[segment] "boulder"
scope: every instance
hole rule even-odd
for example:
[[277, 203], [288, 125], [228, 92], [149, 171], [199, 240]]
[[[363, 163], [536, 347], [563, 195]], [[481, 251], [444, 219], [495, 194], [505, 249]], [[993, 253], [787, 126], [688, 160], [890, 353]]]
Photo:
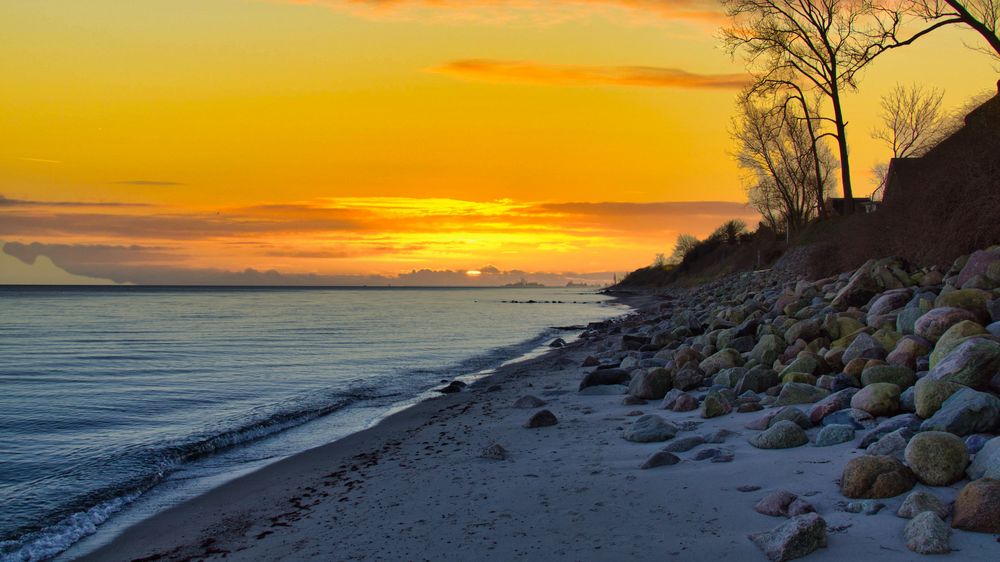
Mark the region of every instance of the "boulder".
[[541, 410], [532, 415], [524, 425], [527, 428], [538, 428], [556, 425], [558, 422], [556, 416], [551, 411], [547, 410]]
[[895, 365], [874, 365], [864, 369], [861, 376], [861, 383], [866, 386], [876, 383], [891, 383], [896, 385], [901, 389], [905, 389], [913, 385], [916, 381], [916, 375], [910, 367]]
[[672, 453], [665, 451], [659, 451], [652, 454], [640, 467], [640, 469], [649, 469], [662, 466], [674, 465], [680, 462], [682, 460]]
[[674, 437], [678, 431], [677, 427], [660, 416], [653, 414], [647, 414], [636, 419], [623, 433], [623, 438], [629, 441], [636, 442], [654, 442], [665, 441]]
[[837, 391], [816, 403], [810, 408], [808, 416], [813, 425], [821, 423], [824, 418], [833, 413], [850, 407], [850, 402], [853, 395], [857, 393], [859, 389], [851, 388], [847, 388], [842, 390]]
[[673, 376], [673, 387], [684, 391], [696, 389], [702, 385], [705, 379], [705, 374], [693, 363], [687, 363], [676, 372]]
[[858, 429], [865, 429], [873, 427], [876, 425], [875, 421], [872, 415], [865, 411], [853, 408], [845, 408], [845, 409], [837, 411], [824, 417], [822, 421], [822, 425], [830, 425], [837, 424], [850, 425]]
[[701, 408], [701, 417], [707, 419], [721, 416], [730, 413], [733, 408], [731, 402], [726, 399], [718, 391], [712, 391], [706, 397], [702, 403]]
[[886, 358], [886, 362], [891, 365], [899, 365], [914, 369], [916, 368], [917, 359], [921, 356], [926, 355], [930, 349], [930, 343], [920, 337], [913, 335], [908, 335], [901, 338], [893, 349]]
[[692, 411], [698, 408], [699, 404], [697, 399], [693, 396], [685, 392], [679, 396], [675, 400], [671, 410], [677, 412], [685, 412]]
[[479, 456], [482, 458], [493, 460], [504, 460], [507, 458], [508, 454], [505, 448], [498, 444], [495, 443], [482, 450]]
[[965, 470], [969, 463], [969, 457], [962, 439], [950, 433], [931, 431], [916, 434], [909, 442], [905, 450], [905, 461], [920, 481], [931, 486], [947, 486], [962, 479], [965, 474]]
[[974, 321], [977, 319], [974, 314], [964, 309], [951, 307], [944, 307], [933, 309], [921, 316], [916, 322], [914, 328], [914, 333], [931, 342], [937, 342], [940, 337], [951, 327], [960, 322], [967, 320]]
[[783, 407], [774, 415], [768, 421], [767, 427], [770, 427], [781, 421], [790, 421], [804, 429], [808, 429], [812, 427], [812, 423], [806, 414], [799, 409], [794, 407]]
[[764, 515], [780, 517], [784, 517], [788, 516], [788, 507], [799, 497], [795, 494], [785, 490], [780, 490], [770, 493], [765, 496], [754, 505], [755, 511]]
[[1000, 399], [991, 394], [977, 391], [970, 388], [962, 388], [952, 395], [942, 403], [941, 407], [933, 416], [922, 423], [920, 429], [924, 431], [945, 431], [956, 435], [963, 436], [973, 433], [994, 433], [1000, 426]]
[[973, 314], [980, 323], [988, 323], [990, 318], [987, 306], [992, 297], [990, 292], [979, 289], [969, 288], [946, 292], [942, 292], [936, 299], [934, 304], [935, 308], [948, 307], [963, 309]]
[[973, 337], [962, 341], [934, 366], [928, 376], [934, 379], [956, 383], [981, 390], [989, 388], [992, 377], [1000, 368], [1000, 343], [984, 338]]
[[913, 472], [900, 461], [892, 457], [871, 455], [865, 455], [850, 460], [845, 466], [841, 480], [841, 490], [844, 496], [855, 499], [880, 499], [894, 497], [911, 490], [916, 484], [917, 480]]
[[776, 401], [775, 405], [782, 406], [786, 405], [814, 403], [830, 395], [830, 391], [804, 383], [791, 382], [783, 385]]
[[786, 330], [784, 339], [789, 342], [794, 342], [800, 338], [808, 342], [820, 336], [821, 326], [819, 319], [808, 318], [795, 323]]
[[659, 367], [646, 370], [639, 373], [632, 379], [629, 385], [629, 394], [638, 398], [656, 400], [662, 399], [672, 387], [672, 376], [669, 370], [665, 368]]
[[952, 395], [962, 388], [960, 384], [943, 381], [939, 381], [925, 375], [915, 383], [915, 410], [917, 415], [925, 419], [929, 418], [940, 409], [941, 405]]
[[616, 384], [611, 385], [599, 385], [587, 387], [579, 391], [579, 395], [596, 396], [601, 396], [624, 395], [628, 394], [628, 388], [626, 385]]
[[897, 516], [909, 519], [922, 512], [928, 511], [936, 514], [942, 519], [946, 518], [948, 514], [948, 509], [942, 501], [931, 493], [924, 491], [914, 491], [908, 495], [900, 507], [897, 512]]
[[781, 562], [804, 557], [827, 544], [827, 526], [825, 520], [814, 512], [794, 517], [768, 532], [756, 533], [749, 536], [750, 540], [762, 550], [770, 561]]
[[616, 368], [610, 369], [599, 369], [587, 374], [581, 382], [579, 387], [580, 391], [591, 386], [604, 385], [616, 385], [629, 383], [631, 376], [629, 372], [625, 370]]
[[833, 424], [825, 426], [821, 429], [816, 438], [815, 447], [822, 447], [831, 446], [851, 441], [855, 438], [855, 427], [848, 425]]
[[951, 530], [936, 514], [930, 511], [924, 511], [913, 517], [904, 528], [904, 536], [907, 548], [912, 551], [919, 554], [944, 554], [951, 551], [949, 542]]
[[515, 401], [514, 406], [515, 408], [530, 409], [538, 408], [547, 404], [547, 402], [541, 399], [531, 395], [525, 395]]
[[858, 358], [870, 359], [874, 358], [879, 359], [886, 357], [886, 351], [880, 343], [869, 334], [862, 332], [856, 335], [842, 356], [842, 360], [845, 365]]
[[978, 275], [984, 275], [994, 281], [999, 280], [995, 278], [996, 267], [992, 267], [996, 261], [1000, 261], [1000, 253], [994, 248], [983, 250], [978, 250], [970, 254], [954, 281], [956, 286], [961, 287], [972, 278]]
[[1000, 480], [1000, 437], [994, 437], [985, 443], [985, 445], [976, 453], [972, 462], [969, 466], [966, 472], [970, 480], [974, 480], [986, 477]]
[[763, 432], [750, 439], [750, 444], [761, 449], [780, 449], [797, 447], [807, 444], [809, 440], [804, 430], [793, 422], [785, 420], [777, 423], [773, 425]]
[[722, 369], [740, 366], [742, 362], [739, 352], [735, 349], [727, 348], [719, 351], [708, 357], [699, 364], [699, 367], [704, 374], [708, 376], [712, 376]]
[[1000, 507], [1000, 480], [989, 478], [983, 478], [971, 482], [964, 487], [955, 499], [952, 523], [952, 527], [975, 532], [990, 533], [996, 534], [1000, 533]]
[[931, 368], [933, 368], [960, 343], [967, 338], [978, 335], [984, 335], [987, 333], [983, 326], [973, 321], [966, 320], [956, 324], [948, 329], [939, 339], [934, 346], [929, 358]]
[[865, 411], [876, 417], [883, 416], [891, 416], [900, 411], [899, 399], [901, 390], [897, 385], [890, 383], [873, 383], [863, 388], [851, 398], [851, 407]]
[[756, 393], [764, 392], [769, 388], [773, 387], [779, 384], [780, 380], [778, 375], [774, 370], [764, 367], [754, 367], [741, 377], [737, 383], [734, 391], [738, 396], [748, 391]]
[[785, 342], [778, 336], [774, 334], [765, 334], [759, 339], [757, 343], [750, 352], [750, 358], [757, 361], [760, 365], [771, 366], [781, 353], [786, 347]]
[[902, 460], [905, 458], [905, 451], [909, 441], [913, 436], [913, 432], [906, 428], [901, 428], [881, 436], [875, 441], [867, 445], [865, 450], [867, 454], [872, 455], [888, 456]]
[[689, 436], [675, 439], [668, 445], [661, 450], [672, 453], [686, 452], [705, 443], [706, 442], [704, 438], [700, 436]]

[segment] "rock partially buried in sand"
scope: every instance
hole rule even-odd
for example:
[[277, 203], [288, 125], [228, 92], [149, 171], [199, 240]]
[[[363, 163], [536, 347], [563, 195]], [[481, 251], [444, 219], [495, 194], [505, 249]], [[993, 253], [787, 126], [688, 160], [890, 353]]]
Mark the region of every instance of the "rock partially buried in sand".
[[537, 408], [547, 404], [547, 402], [541, 399], [531, 395], [525, 395], [518, 399], [514, 404], [514, 408], [529, 409]]
[[988, 478], [982, 478], [966, 485], [960, 492], [955, 500], [952, 527], [970, 531], [986, 533], [1000, 533], [1000, 503], [1000, 480]]
[[962, 479], [966, 468], [969, 462], [969, 457], [963, 440], [950, 433], [933, 431], [917, 433], [909, 442], [905, 449], [905, 460], [920, 481], [931, 486], [947, 486]]
[[832, 424], [823, 427], [817, 436], [815, 444], [816, 447], [826, 447], [848, 442], [853, 440], [855, 436], [855, 431], [854, 427], [850, 425]]
[[770, 516], [783, 517], [788, 516], [788, 507], [799, 497], [795, 494], [785, 490], [779, 490], [766, 495], [754, 505], [754, 509], [759, 513]]
[[700, 436], [689, 436], [674, 440], [668, 445], [664, 447], [663, 451], [674, 453], [685, 452], [703, 444], [706, 442], [704, 438]]
[[652, 442], [665, 441], [674, 437], [678, 431], [677, 427], [660, 416], [653, 414], [649, 414], [640, 417], [633, 422], [623, 433], [623, 438], [629, 441], [636, 442]]
[[664, 466], [674, 465], [678, 463], [682, 460], [672, 453], [665, 451], [658, 451], [650, 456], [640, 467], [642, 469], [649, 469]]
[[817, 402], [829, 396], [830, 391], [806, 383], [794, 382], [790, 382], [783, 385], [776, 401], [774, 405], [781, 406], [796, 404], [805, 404]]
[[924, 511], [913, 517], [905, 527], [904, 532], [907, 548], [912, 551], [921, 554], [944, 554], [951, 551], [949, 541], [951, 532], [947, 525], [934, 513], [930, 511]]
[[589, 387], [604, 385], [619, 385], [629, 383], [631, 378], [629, 372], [623, 369], [615, 368], [609, 369], [599, 369], [587, 374], [581, 382], [579, 388], [581, 391]]
[[963, 387], [944, 401], [939, 409], [933, 416], [922, 423], [920, 427], [921, 431], [944, 431], [962, 436], [972, 433], [993, 432], [1000, 426], [1000, 399], [989, 393], [977, 391], [967, 387]]
[[734, 452], [728, 449], [720, 448], [709, 448], [698, 451], [693, 460], [700, 461], [709, 460], [713, 463], [724, 463], [731, 462], [735, 457]]
[[900, 507], [897, 511], [897, 516], [908, 519], [912, 518], [922, 512], [928, 511], [936, 514], [942, 519], [946, 518], [948, 514], [948, 508], [934, 495], [924, 491], [914, 491], [908, 495]]
[[793, 422], [787, 420], [783, 420], [775, 424], [768, 429], [750, 439], [750, 444], [759, 449], [781, 449], [797, 447], [807, 444], [809, 440], [803, 429]]
[[524, 427], [529, 428], [538, 428], [556, 425], [558, 421], [555, 415], [551, 411], [547, 410], [541, 410], [532, 415], [530, 419], [524, 424]]
[[501, 445], [494, 443], [481, 451], [480, 456], [482, 458], [494, 460], [505, 460], [507, 457], [507, 451]]
[[452, 381], [446, 386], [437, 390], [437, 392], [445, 394], [455, 393], [459, 392], [465, 388], [467, 384], [461, 381]]
[[972, 462], [967, 470], [968, 477], [973, 480], [985, 477], [997, 479], [1000, 479], [1000, 437], [994, 437], [986, 442], [976, 454]]
[[892, 457], [871, 455], [864, 455], [850, 460], [845, 466], [841, 480], [841, 490], [844, 496], [855, 499], [878, 499], [894, 497], [911, 490], [916, 484], [917, 480], [913, 472], [900, 461]]
[[760, 548], [771, 561], [780, 562], [804, 557], [827, 544], [826, 523], [824, 519], [815, 513], [807, 513], [793, 518], [770, 531], [750, 535], [749, 539]]

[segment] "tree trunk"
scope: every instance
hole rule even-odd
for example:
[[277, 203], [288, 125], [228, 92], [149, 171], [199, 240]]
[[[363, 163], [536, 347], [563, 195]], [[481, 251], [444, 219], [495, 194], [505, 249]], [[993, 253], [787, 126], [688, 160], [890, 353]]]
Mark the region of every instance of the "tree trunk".
[[850, 169], [847, 140], [846, 135], [846, 125], [844, 122], [839, 90], [836, 84], [833, 84], [831, 95], [831, 99], [834, 110], [838, 145], [841, 167], [842, 184], [845, 201], [845, 210], [848, 215], [854, 212], [854, 201], [850, 173]]

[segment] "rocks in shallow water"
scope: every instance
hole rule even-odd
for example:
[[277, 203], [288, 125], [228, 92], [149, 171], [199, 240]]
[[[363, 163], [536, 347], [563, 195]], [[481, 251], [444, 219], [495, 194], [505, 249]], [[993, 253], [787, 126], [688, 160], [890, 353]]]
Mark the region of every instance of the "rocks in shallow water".
[[606, 385], [618, 385], [630, 382], [631, 376], [628, 371], [618, 368], [612, 368], [610, 369], [599, 369], [587, 374], [581, 382], [579, 388], [581, 391], [591, 386]]
[[1000, 399], [991, 394], [963, 387], [945, 400], [938, 411], [921, 425], [921, 431], [944, 431], [962, 436], [974, 433], [986, 432], [991, 433], [996, 431], [1000, 425]]
[[445, 394], [455, 393], [459, 392], [465, 388], [467, 384], [461, 381], [452, 381], [444, 387], [437, 390], [437, 392]]
[[763, 432], [750, 439], [750, 444], [761, 449], [780, 449], [796, 447], [807, 444], [809, 441], [803, 429], [791, 421], [784, 420], [775, 424]]
[[669, 370], [665, 368], [659, 367], [642, 371], [632, 379], [629, 385], [629, 393], [637, 398], [655, 400], [659, 400], [663, 398], [672, 387], [672, 376]]
[[856, 499], [878, 499], [894, 497], [906, 492], [913, 488], [917, 482], [916, 475], [898, 459], [888, 456], [866, 455], [849, 460], [845, 466], [841, 480], [841, 491], [845, 497]]
[[731, 462], [734, 458], [734, 452], [728, 449], [720, 448], [707, 448], [702, 450], [701, 450], [694, 456], [694, 460], [698, 461], [709, 460], [714, 463], [718, 463]]
[[555, 415], [551, 411], [547, 410], [541, 410], [532, 415], [524, 425], [527, 428], [538, 428], [556, 425], [558, 421]]
[[649, 469], [664, 466], [674, 465], [678, 463], [682, 460], [671, 452], [663, 451], [659, 451], [653, 454], [639, 467], [642, 469]]
[[969, 459], [964, 442], [958, 437], [949, 433], [933, 431], [917, 433], [909, 442], [905, 450], [905, 460], [920, 481], [931, 486], [947, 486], [962, 479]]
[[805, 404], [817, 402], [829, 396], [830, 392], [824, 389], [806, 383], [790, 382], [783, 385], [776, 401], [775, 405], [781, 406], [797, 404]]
[[863, 500], [859, 501], [853, 501], [843, 504], [842, 510], [849, 513], [862, 513], [866, 515], [874, 515], [881, 511], [885, 507], [884, 503], [873, 500]]
[[763, 551], [770, 561], [781, 562], [804, 557], [827, 544], [827, 525], [824, 519], [815, 513], [808, 513], [792, 518], [770, 531], [750, 535], [749, 539]]
[[677, 427], [660, 416], [653, 414], [649, 414], [637, 418], [623, 433], [623, 438], [629, 441], [636, 442], [652, 442], [665, 441], [674, 437], [678, 431]]
[[1000, 437], [995, 437], [990, 440], [976, 453], [974, 458], [967, 470], [968, 477], [973, 480], [986, 477], [1000, 480]]
[[525, 395], [515, 401], [514, 406], [515, 408], [530, 409], [537, 408], [546, 405], [546, 401], [531, 395]]
[[1000, 503], [1000, 480], [988, 478], [983, 478], [971, 482], [962, 489], [955, 500], [952, 522], [952, 527], [970, 531], [988, 533], [1000, 533]]
[[770, 493], [765, 496], [754, 505], [754, 509], [759, 513], [770, 516], [777, 516], [784, 517], [788, 515], [788, 507], [796, 500], [798, 496], [791, 492], [784, 490], [780, 490]]
[[924, 491], [914, 491], [908, 495], [900, 507], [897, 511], [897, 516], [908, 519], [913, 517], [922, 512], [928, 511], [934, 513], [942, 519], [946, 518], [948, 514], [948, 508], [934, 495]]
[[549, 343], [549, 347], [554, 348], [561, 348], [567, 346], [566, 341], [562, 338], [556, 338], [556, 339]]
[[904, 535], [908, 549], [919, 554], [944, 554], [950, 552], [950, 530], [938, 515], [930, 511], [924, 511], [914, 516], [905, 526]]
[[700, 436], [689, 436], [680, 438], [674, 440], [668, 445], [661, 450], [673, 453], [685, 452], [703, 444], [706, 442], [704, 438]]
[[851, 398], [851, 407], [863, 410], [874, 416], [890, 416], [899, 412], [900, 408], [899, 400], [901, 389], [897, 385], [890, 383], [874, 383], [863, 388]]
[[851, 441], [855, 438], [855, 431], [854, 426], [833, 424], [833, 425], [824, 426], [820, 431], [816, 438], [815, 446], [820, 447], [831, 446]]
[[501, 445], [494, 443], [480, 452], [480, 457], [493, 460], [505, 460], [508, 455], [507, 451]]

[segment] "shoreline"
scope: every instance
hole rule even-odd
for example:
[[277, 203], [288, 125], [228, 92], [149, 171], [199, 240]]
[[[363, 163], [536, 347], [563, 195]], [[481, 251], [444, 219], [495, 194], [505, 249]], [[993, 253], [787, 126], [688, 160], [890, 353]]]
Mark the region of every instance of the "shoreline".
[[[442, 395], [434, 391], [444, 384], [435, 384], [434, 386], [409, 398], [388, 405], [383, 412], [364, 425], [347, 433], [331, 442], [297, 451], [280, 459], [267, 462], [255, 461], [256, 467], [233, 466], [229, 475], [211, 473], [204, 477], [208, 483], [207, 487], [199, 482], [195, 483], [193, 494], [180, 492], [180, 500], [166, 501], [159, 497], [154, 500], [152, 508], [146, 507], [141, 510], [138, 516], [117, 525], [112, 524], [113, 529], [109, 529], [110, 536], [94, 540], [103, 533], [100, 527], [96, 533], [85, 536], [54, 557], [59, 560], [68, 560], [87, 556], [117, 541], [120, 536], [130, 528], [173, 508], [204, 495], [229, 482], [257, 472], [276, 463], [284, 462], [312, 449], [328, 445], [372, 429], [387, 419]], [[510, 365], [533, 361], [553, 351], [547, 344], [562, 333], [572, 333], [574, 340], [583, 330], [566, 332], [567, 328], [554, 327], [547, 330], [554, 333], [547, 336], [543, 331], [536, 337], [525, 341], [523, 345], [531, 345], [491, 367], [458, 375], [454, 380], [461, 380], [473, 385], [484, 378], [488, 378]], [[648, 302], [649, 298], [632, 296], [621, 297], [612, 295], [605, 303], [611, 306], [624, 306], [629, 308], [612, 311], [605, 321], [635, 313], [637, 309]], [[296, 431], [316, 422], [314, 420], [290, 429]], [[130, 501], [120, 512], [127, 513], [133, 506]]]

